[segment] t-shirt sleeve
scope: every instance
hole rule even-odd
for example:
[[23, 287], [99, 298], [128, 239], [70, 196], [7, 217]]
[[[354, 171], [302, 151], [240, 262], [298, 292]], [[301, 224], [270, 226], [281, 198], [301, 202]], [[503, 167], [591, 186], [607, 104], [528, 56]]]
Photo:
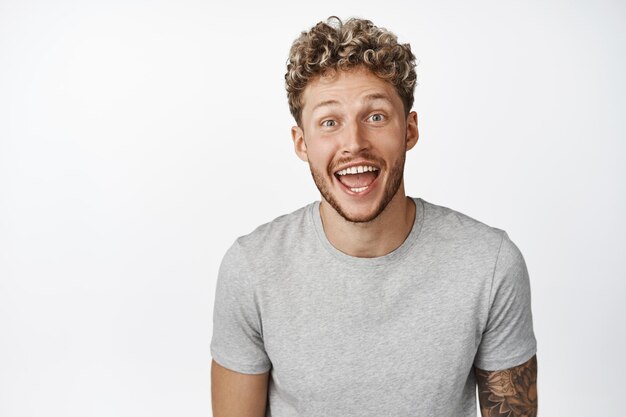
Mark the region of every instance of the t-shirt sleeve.
[[248, 374], [255, 374], [267, 372], [271, 367], [271, 363], [265, 350], [261, 328], [261, 319], [256, 301], [251, 273], [247, 265], [239, 243], [235, 242], [224, 256], [219, 269], [216, 286], [213, 316], [213, 330], [210, 348], [212, 358], [222, 366], [237, 372]]
[[529, 278], [525, 261], [519, 249], [510, 239], [508, 233], [504, 232], [495, 266], [490, 296], [490, 307], [486, 325], [475, 357], [474, 364], [477, 368], [490, 371], [505, 369], [520, 365], [528, 360], [536, 353], [537, 345], [533, 329], [531, 306], [531, 295]]

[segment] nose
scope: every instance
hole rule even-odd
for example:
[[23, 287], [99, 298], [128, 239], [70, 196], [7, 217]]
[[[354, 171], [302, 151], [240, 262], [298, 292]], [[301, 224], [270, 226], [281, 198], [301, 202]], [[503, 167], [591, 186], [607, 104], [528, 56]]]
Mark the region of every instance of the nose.
[[370, 148], [370, 143], [366, 132], [357, 121], [352, 121], [351, 123], [347, 124], [341, 135], [341, 140], [342, 154], [347, 155], [353, 154], [353, 156]]

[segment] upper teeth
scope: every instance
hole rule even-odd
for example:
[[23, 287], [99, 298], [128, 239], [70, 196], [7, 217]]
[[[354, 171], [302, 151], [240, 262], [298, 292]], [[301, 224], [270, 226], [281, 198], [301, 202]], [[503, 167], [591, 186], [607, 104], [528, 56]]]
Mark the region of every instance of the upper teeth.
[[360, 173], [371, 171], [376, 171], [379, 169], [378, 168], [371, 166], [352, 166], [354, 167], [347, 168], [337, 172], [337, 175], [355, 174]]

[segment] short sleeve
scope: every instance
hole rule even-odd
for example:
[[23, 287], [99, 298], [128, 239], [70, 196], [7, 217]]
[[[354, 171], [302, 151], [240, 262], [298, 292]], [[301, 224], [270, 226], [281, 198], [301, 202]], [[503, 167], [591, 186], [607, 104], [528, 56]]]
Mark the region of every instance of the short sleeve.
[[520, 365], [530, 359], [536, 352], [537, 344], [534, 334], [531, 307], [531, 295], [529, 277], [525, 261], [518, 247], [512, 241], [504, 231], [495, 266], [490, 296], [490, 307], [486, 325], [475, 357], [474, 364], [477, 368], [485, 370], [501, 370]]
[[249, 374], [255, 374], [267, 372], [272, 366], [264, 347], [261, 328], [261, 320], [254, 294], [253, 282], [239, 243], [235, 242], [229, 249], [222, 260], [219, 270], [216, 287], [213, 314], [213, 330], [210, 348], [213, 359], [222, 366], [237, 372]]

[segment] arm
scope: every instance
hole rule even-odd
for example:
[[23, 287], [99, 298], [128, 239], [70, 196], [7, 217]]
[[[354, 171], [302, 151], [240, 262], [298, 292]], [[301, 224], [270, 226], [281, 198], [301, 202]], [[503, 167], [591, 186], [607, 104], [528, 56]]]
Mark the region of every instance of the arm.
[[475, 373], [478, 386], [478, 391], [481, 413], [483, 417], [536, 417], [538, 405], [536, 382], [537, 382], [537, 360], [536, 355], [523, 364], [503, 370], [493, 371], [487, 371], [475, 368]]
[[236, 372], [223, 367], [216, 362], [212, 360], [211, 373], [212, 409], [213, 413], [213, 417], [264, 417], [266, 410], [268, 381], [269, 371], [262, 374], [245, 374]]

